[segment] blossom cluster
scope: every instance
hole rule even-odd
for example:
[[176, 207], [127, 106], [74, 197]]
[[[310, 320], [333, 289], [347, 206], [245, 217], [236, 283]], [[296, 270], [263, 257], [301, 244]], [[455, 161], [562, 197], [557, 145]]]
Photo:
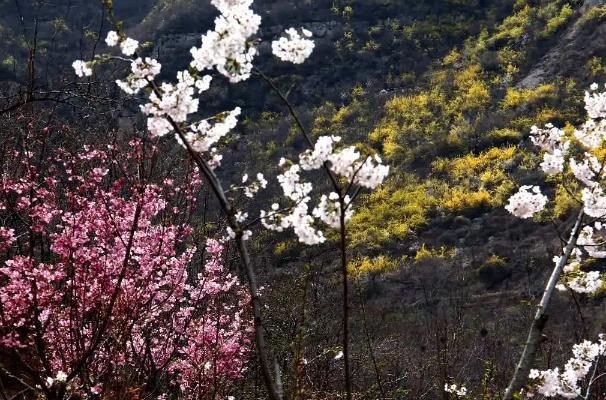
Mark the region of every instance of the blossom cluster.
[[[562, 292], [570, 289], [578, 293], [592, 294], [598, 291], [602, 286], [604, 282], [598, 271], [591, 271], [587, 272], [583, 271], [581, 253], [578, 247], [572, 253], [570, 258], [565, 266], [563, 270], [565, 279], [555, 287]], [[588, 246], [588, 237], [591, 227], [585, 227], [581, 233], [578, 242], [578, 246]], [[560, 260], [561, 256], [556, 256], [553, 261], [557, 264]], [[597, 253], [591, 253], [591, 257], [597, 257]]]
[[[284, 195], [291, 203], [290, 213], [279, 212], [280, 207], [277, 203], [273, 205], [271, 211], [261, 211], [261, 221], [266, 228], [278, 231], [291, 228], [302, 243], [311, 245], [321, 243], [325, 241], [324, 233], [315, 227], [316, 218], [333, 228], [338, 228], [342, 222], [348, 221], [353, 216], [352, 200], [347, 193], [340, 194], [335, 192], [322, 196], [317, 206], [309, 213], [310, 194], [312, 190], [312, 184], [301, 180], [301, 171], [311, 171], [326, 167], [330, 173], [334, 175], [336, 179], [343, 179], [345, 188], [351, 188], [356, 186], [373, 189], [383, 182], [389, 172], [389, 167], [383, 164], [378, 155], [364, 157], [352, 146], [337, 149], [336, 144], [340, 142], [341, 138], [337, 136], [323, 136], [318, 138], [312, 149], [307, 150], [299, 155], [299, 163], [293, 163], [285, 159], [280, 160], [280, 165], [286, 170], [277, 177]], [[342, 207], [345, 211], [341, 222]]]
[[508, 205], [505, 206], [505, 209], [517, 217], [525, 219], [530, 218], [537, 212], [542, 210], [545, 206], [548, 200], [546, 196], [542, 195], [539, 187], [535, 186], [525, 185], [526, 186], [521, 186], [518, 192], [509, 198]]
[[[143, 142], [135, 140], [127, 144], [130, 151], [120, 160], [113, 158], [113, 146], [100, 150], [87, 148], [75, 155], [59, 149], [42, 164], [33, 162], [34, 152], [16, 151], [13, 155], [21, 167], [0, 175], [0, 222], [10, 225], [0, 227], [0, 298], [2, 317], [0, 321], [0, 352], [16, 352], [36, 375], [31, 378], [44, 393], [65, 386], [68, 396], [85, 398], [110, 391], [128, 371], [145, 379], [146, 371], [154, 370], [166, 374], [170, 385], [179, 388], [180, 397], [194, 398], [214, 385], [224, 387], [242, 374], [247, 361], [252, 325], [245, 311], [250, 298], [237, 279], [224, 268], [222, 261], [224, 244], [215, 240], [207, 240], [205, 250], [208, 255], [201, 273], [191, 274], [196, 248], [191, 245], [192, 229], [187, 224], [189, 209], [195, 202], [194, 192], [199, 189], [200, 181], [197, 177], [185, 185], [176, 186], [168, 179], [161, 186], [136, 180], [137, 162], [154, 150], [143, 151]], [[129, 175], [121, 178], [108, 172], [117, 164]]]
[[[192, 58], [190, 65], [191, 69], [178, 72], [176, 84], [168, 83], [156, 84], [155, 80], [161, 70], [161, 65], [157, 60], [149, 57], [131, 59], [131, 73], [124, 79], [116, 79], [116, 83], [126, 94], [133, 95], [145, 89], [149, 92], [149, 102], [141, 107], [141, 111], [148, 117], [147, 126], [151, 136], [158, 137], [175, 132], [176, 125], [184, 131], [183, 135], [176, 135], [177, 142], [205, 156], [210, 166], [214, 168], [220, 164], [222, 157], [217, 150], [216, 143], [236, 126], [240, 108], [192, 123], [186, 124], [190, 116], [199, 112], [199, 96], [210, 88], [211, 76], [198, 74], [208, 71], [215, 70], [233, 83], [249, 79], [253, 68], [253, 60], [257, 53], [256, 42], [253, 37], [258, 32], [262, 18], [252, 10], [252, 0], [211, 0], [212, 5], [220, 12], [214, 22], [214, 28], [201, 36], [201, 45], [190, 50]], [[281, 59], [295, 63], [300, 63], [310, 56], [315, 45], [309, 38], [312, 34], [303, 28], [302, 32], [306, 39], [299, 36], [298, 31], [291, 27], [287, 32], [291, 38], [278, 40], [280, 50], [276, 53]], [[122, 54], [128, 57], [135, 55], [139, 47], [139, 42], [114, 31], [109, 31], [105, 40], [109, 47], [119, 46]], [[93, 63], [77, 60], [72, 65], [78, 77], [91, 76]]]
[[565, 135], [563, 130], [555, 127], [551, 124], [547, 124], [544, 130], [534, 126], [531, 129], [531, 140], [533, 143], [544, 151], [543, 157], [543, 161], [540, 165], [543, 171], [549, 175], [553, 175], [563, 172], [565, 160], [564, 157], [570, 146], [570, 142], [564, 139]]
[[[202, 72], [215, 70], [233, 83], [249, 79], [253, 68], [253, 60], [257, 53], [253, 37], [259, 29], [261, 18], [252, 9], [252, 0], [211, 0], [212, 4], [220, 13], [214, 22], [214, 29], [206, 32], [201, 39], [201, 46], [192, 48], [191, 70], [178, 72], [176, 84], [166, 83], [156, 84], [155, 80], [161, 70], [161, 65], [154, 59], [148, 57], [131, 60], [131, 72], [125, 80], [116, 80], [118, 86], [128, 94], [134, 94], [145, 88], [149, 93], [149, 102], [141, 106], [141, 110], [147, 117], [147, 126], [151, 136], [158, 137], [174, 133], [178, 142], [183, 146], [202, 155], [211, 169], [220, 165], [222, 157], [217, 148], [218, 142], [236, 127], [240, 108], [194, 122], [189, 122], [190, 116], [199, 112], [199, 95], [210, 88], [211, 75], [199, 76]], [[347, 191], [354, 187], [373, 189], [383, 182], [389, 170], [378, 156], [363, 157], [354, 146], [335, 148], [341, 137], [325, 136], [318, 139], [313, 149], [300, 154], [299, 164], [293, 164], [277, 177], [285, 196], [289, 200], [288, 213], [280, 212], [279, 204], [273, 204], [271, 212], [261, 211], [261, 222], [267, 228], [281, 231], [291, 227], [302, 243], [315, 244], [325, 242], [324, 234], [315, 227], [316, 219], [333, 228], [352, 218], [351, 198]], [[314, 47], [311, 32], [305, 29], [290, 28], [285, 31], [286, 35], [271, 43], [274, 55], [284, 61], [300, 64], [312, 54]], [[334, 180], [343, 180], [346, 188], [342, 194], [335, 191], [321, 196], [318, 206], [310, 208], [312, 184], [301, 180], [300, 172], [318, 169], [327, 165]], [[130, 56], [136, 53], [138, 42], [110, 30], [106, 38], [107, 46], [119, 46], [124, 56]], [[247, 197], [251, 197], [268, 183], [263, 179], [246, 186], [244, 192]], [[90, 64], [77, 60], [73, 66], [79, 76], [91, 75]], [[247, 214], [239, 211], [235, 220], [240, 224], [246, 221]], [[229, 237], [235, 237], [238, 227], [231, 226], [227, 229]], [[251, 232], [245, 229], [243, 238], [250, 238]]]
[[[606, 354], [606, 342], [604, 335], [600, 335], [598, 342], [593, 342], [586, 340], [573, 346], [573, 356], [565, 365], [561, 372], [558, 367], [542, 371], [535, 369], [530, 370], [529, 378], [537, 380], [536, 392], [546, 397], [555, 397], [560, 396], [566, 398], [576, 398], [580, 397], [589, 398], [583, 396], [581, 383], [587, 379], [593, 365], [597, 362], [598, 358]], [[593, 382], [589, 377], [588, 386], [590, 387]]]
[[301, 64], [311, 55], [315, 46], [314, 42], [309, 39], [313, 34], [307, 29], [302, 29], [302, 36], [295, 28], [290, 28], [285, 31], [287, 36], [272, 42], [272, 51], [275, 56], [284, 61], [291, 62], [295, 64]]
[[249, 78], [253, 67], [253, 59], [258, 52], [249, 39], [258, 31], [262, 18], [251, 10], [252, 0], [212, 0], [211, 3], [220, 11], [220, 15], [215, 20], [215, 29], [202, 36], [202, 42], [199, 48], [195, 47], [191, 49], [193, 59], [190, 65], [198, 71], [216, 68], [218, 72], [225, 76], [232, 82], [238, 82]]
[[[604, 282], [598, 271], [585, 272], [582, 266], [582, 253], [594, 258], [606, 258], [606, 249], [603, 244], [606, 237], [606, 230], [604, 225], [606, 214], [606, 197], [601, 180], [605, 162], [596, 158], [596, 150], [602, 147], [606, 139], [606, 126], [604, 120], [606, 113], [606, 93], [597, 93], [598, 85], [594, 83], [585, 95], [585, 106], [589, 119], [578, 129], [573, 130], [575, 139], [585, 150], [580, 161], [571, 153], [571, 139], [565, 131], [547, 123], [544, 129], [532, 127], [530, 138], [533, 143], [543, 151], [543, 160], [540, 165], [545, 174], [550, 175], [569, 173], [578, 182], [580, 199], [585, 214], [593, 219], [590, 225], [582, 227], [574, 250], [564, 269], [563, 281], [557, 287], [562, 290], [570, 289], [580, 293], [592, 294], [599, 290]], [[541, 192], [539, 186], [522, 186], [517, 193], [510, 197], [508, 205], [504, 208], [517, 217], [529, 218], [546, 207], [548, 200]]]
[[462, 385], [460, 386], [456, 384], [445, 384], [444, 389], [445, 392], [453, 394], [458, 397], [463, 397], [467, 396], [467, 389], [466, 387]]

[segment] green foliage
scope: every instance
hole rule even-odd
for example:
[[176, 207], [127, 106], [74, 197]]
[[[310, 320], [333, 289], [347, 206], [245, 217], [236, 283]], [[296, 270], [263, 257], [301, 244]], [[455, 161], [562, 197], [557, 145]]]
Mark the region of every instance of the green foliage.
[[[491, 103], [491, 93], [490, 86], [484, 78], [484, 73], [479, 64], [472, 64], [467, 67], [450, 71], [438, 71], [432, 75], [432, 89], [395, 97], [386, 102], [384, 109], [385, 113], [383, 118], [370, 133], [369, 138], [373, 141], [382, 143], [384, 154], [393, 161], [408, 164], [460, 148], [473, 129], [478, 117]], [[457, 56], [451, 53], [449, 62]]]
[[491, 99], [491, 94], [488, 84], [482, 78], [482, 71], [480, 65], [473, 64], [462, 70], [455, 75], [453, 81], [455, 88], [454, 96], [449, 104], [447, 109], [450, 115], [455, 115], [482, 110], [488, 105]]
[[601, 57], [594, 56], [586, 64], [589, 76], [594, 77], [605, 73], [606, 69], [603, 64], [602, 59]]
[[570, 180], [569, 186], [565, 186], [561, 183], [556, 186], [556, 190], [555, 194], [554, 203], [553, 213], [556, 218], [562, 218], [569, 214], [573, 210], [579, 207], [578, 199], [574, 195], [576, 187], [568, 187], [571, 185], [575, 186], [575, 180]]
[[512, 39], [519, 39], [522, 35], [526, 33], [531, 22], [531, 18], [532, 8], [528, 5], [526, 5], [516, 11], [513, 15], [509, 16], [498, 26], [493, 41], [500, 41]]
[[52, 26], [55, 31], [69, 31], [69, 28], [65, 19], [61, 17], [56, 17], [51, 23]]
[[483, 208], [500, 206], [515, 186], [514, 180], [503, 171], [503, 165], [514, 157], [519, 150], [517, 147], [493, 148], [478, 155], [470, 154], [452, 159], [438, 158], [432, 165], [434, 173], [443, 178], [448, 184], [441, 206], [450, 212], [457, 213], [471, 211]]
[[6, 67], [13, 68], [16, 64], [16, 60], [14, 56], [10, 55], [7, 55], [2, 61], [2, 65]]
[[498, 128], [490, 131], [487, 135], [487, 139], [492, 142], [498, 144], [504, 142], [512, 143], [514, 142], [518, 142], [522, 139], [522, 134], [517, 130], [510, 128]]
[[[421, 77], [415, 77], [415, 82], [423, 81], [416, 90], [404, 92], [386, 100], [380, 120], [369, 129], [368, 137], [377, 147], [382, 146], [383, 153], [395, 168], [395, 176], [381, 191], [368, 197], [367, 203], [358, 209], [356, 243], [381, 243], [393, 238], [405, 238], [427, 225], [432, 213], [439, 212], [452, 215], [473, 214], [502, 206], [510, 194], [519, 184], [509, 171], [532, 158], [520, 144], [533, 124], [542, 125], [548, 122], [564, 123], [577, 115], [578, 109], [571, 94], [579, 90], [575, 81], [569, 80], [543, 83], [535, 87], [518, 88], [512, 84], [526, 62], [533, 46], [561, 30], [576, 15], [572, 2], [559, 0], [531, 2], [520, 0], [515, 3], [513, 13], [505, 17], [493, 30], [486, 28], [466, 40], [462, 47], [454, 47], [442, 57], [440, 65]], [[351, 123], [349, 106], [335, 110], [318, 132], [346, 132]], [[404, 40], [416, 41], [421, 31], [429, 37], [438, 32], [420, 22], [416, 21], [400, 28]], [[411, 201], [414, 211], [397, 223], [387, 222], [374, 229], [369, 227], [374, 216], [375, 222], [396, 220], [399, 213], [391, 208], [402, 207], [405, 201]], [[400, 192], [404, 188], [415, 194], [424, 186], [432, 191], [408, 198]], [[560, 196], [559, 216], [569, 207]], [[391, 19], [388, 30], [397, 31], [400, 24]], [[399, 167], [419, 174], [411, 181], [412, 174], [399, 172]], [[392, 75], [388, 75], [389, 83], [398, 80]], [[405, 176], [405, 185], [395, 186]], [[357, 100], [358, 113], [363, 100]]]
[[384, 154], [391, 159], [412, 159], [414, 155], [407, 152], [424, 141], [430, 141], [442, 132], [441, 123], [435, 117], [436, 113], [441, 113], [447, 101], [439, 91], [430, 91], [408, 96], [396, 97], [386, 103], [385, 108], [386, 116], [370, 134], [369, 139], [378, 142], [382, 142]]
[[606, 5], [596, 6], [591, 8], [583, 15], [581, 19], [584, 24], [596, 24], [602, 21], [606, 20]]
[[539, 34], [540, 37], [548, 37], [554, 34], [563, 26], [567, 23], [574, 13], [574, 11], [569, 4], [564, 4], [561, 9], [559, 13], [548, 20], [545, 27]]

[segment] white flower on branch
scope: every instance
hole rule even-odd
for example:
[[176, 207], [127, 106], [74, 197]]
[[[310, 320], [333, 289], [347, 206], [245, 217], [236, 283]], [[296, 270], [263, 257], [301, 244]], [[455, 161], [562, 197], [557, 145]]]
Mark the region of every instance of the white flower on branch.
[[81, 60], [77, 60], [72, 63], [73, 70], [74, 68], [75, 74], [79, 77], [85, 77], [92, 76], [93, 72], [90, 63], [85, 62]]
[[[332, 192], [327, 196], [323, 194], [318, 205], [312, 212], [312, 216], [318, 218], [331, 227], [337, 229], [340, 227], [341, 209], [341, 204], [339, 200], [339, 194]], [[344, 201], [346, 205], [345, 218], [345, 222], [349, 221], [353, 215], [353, 210], [351, 209], [349, 196], [345, 196]]]
[[582, 125], [580, 130], [575, 130], [575, 136], [583, 145], [589, 149], [595, 149], [600, 147], [604, 141], [606, 137], [606, 122], [603, 120], [597, 121], [590, 119]]
[[591, 294], [595, 293], [600, 289], [603, 284], [599, 271], [591, 271], [586, 273], [582, 271], [578, 271], [576, 275], [568, 281], [566, 284], [569, 288], [575, 292], [585, 294]]
[[540, 188], [537, 186], [526, 185], [521, 187], [518, 192], [509, 198], [509, 202], [505, 209], [515, 216], [522, 219], [531, 218], [536, 213], [544, 209], [547, 202], [547, 197], [541, 194]]
[[565, 161], [563, 152], [559, 149], [555, 149], [553, 153], [544, 152], [544, 156], [543, 161], [540, 165], [543, 171], [548, 175], [555, 175], [559, 173], [563, 172], [564, 166]]
[[223, 113], [218, 116], [211, 119], [203, 120], [196, 124], [192, 124], [189, 131], [185, 133], [186, 140], [195, 151], [201, 153], [208, 152], [217, 142], [231, 131], [236, 126], [238, 121], [237, 117], [241, 114], [241, 110], [238, 106], [235, 109], [229, 112]]
[[253, 67], [252, 62], [257, 52], [255, 47], [250, 42], [250, 37], [257, 32], [262, 19], [250, 9], [252, 1], [246, 0], [242, 1], [234, 0], [213, 0], [211, 3], [222, 13], [215, 20], [215, 29], [206, 33], [201, 39], [201, 46], [191, 48], [192, 59], [191, 66], [198, 71], [202, 71], [214, 68], [232, 82], [237, 82], [248, 79]]
[[582, 163], [577, 163], [575, 159], [571, 157], [569, 164], [570, 164], [570, 168], [576, 178], [586, 186], [592, 188], [598, 184], [593, 180], [596, 176], [596, 174], [600, 169], [600, 163], [598, 159], [589, 153], [585, 153], [584, 158]]
[[453, 394], [458, 397], [465, 397], [467, 394], [467, 389], [466, 387], [462, 385], [460, 386], [456, 384], [445, 384], [444, 389], [445, 392]]
[[564, 134], [563, 130], [553, 126], [553, 124], [547, 123], [544, 129], [539, 128], [536, 126], [531, 126], [530, 138], [534, 145], [549, 153], [553, 153], [554, 150], [559, 149], [564, 151], [565, 142], [562, 141]]
[[[553, 397], [560, 396], [566, 398], [574, 398], [583, 397], [582, 390], [580, 383], [586, 380], [589, 373], [592, 367], [599, 357], [604, 356], [606, 349], [606, 342], [603, 335], [599, 335], [599, 341], [596, 343], [586, 340], [573, 346], [573, 357], [566, 363], [563, 371], [561, 373], [558, 367], [542, 371], [535, 369], [530, 370], [529, 378], [538, 381], [537, 388], [537, 392], [546, 397]], [[589, 378], [589, 386], [593, 383], [592, 378]]]
[[[267, 186], [267, 181], [262, 173], [257, 173], [256, 180], [252, 182], [248, 185], [244, 187], [244, 193], [246, 197], [251, 198], [262, 189], [265, 189]], [[248, 180], [248, 177], [246, 174], [243, 178], [243, 184]], [[247, 178], [245, 181], [244, 178]]]
[[132, 56], [137, 50], [139, 45], [138, 41], [131, 38], [127, 38], [119, 44], [122, 52], [125, 56]]
[[592, 189], [586, 188], [582, 189], [582, 198], [584, 206], [584, 212], [591, 217], [598, 218], [603, 218], [606, 214], [606, 197], [601, 187], [597, 187]]
[[596, 92], [595, 90], [591, 93], [586, 90], [584, 99], [585, 103], [585, 108], [590, 119], [606, 118], [606, 92]]
[[303, 29], [301, 35], [295, 28], [290, 28], [285, 31], [287, 37], [282, 37], [279, 39], [272, 42], [272, 51], [274, 55], [283, 61], [299, 64], [303, 63], [312, 53], [315, 46], [314, 42], [309, 39], [312, 35], [310, 31]]
[[106, 44], [111, 47], [116, 46], [119, 42], [120, 38], [117, 32], [112, 30], [108, 32], [108, 33], [105, 40]]

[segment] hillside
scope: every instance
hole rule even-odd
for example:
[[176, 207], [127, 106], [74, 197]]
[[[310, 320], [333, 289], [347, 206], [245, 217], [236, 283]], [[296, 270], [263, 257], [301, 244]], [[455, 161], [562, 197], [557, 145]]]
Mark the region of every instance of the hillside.
[[[540, 173], [541, 157], [529, 138], [531, 126], [552, 123], [570, 132], [585, 121], [583, 94], [592, 82], [606, 83], [606, 1], [596, 0], [316, 0], [294, 1], [257, 0], [252, 8], [262, 17], [258, 66], [286, 96], [313, 138], [336, 134], [362, 151], [380, 153], [391, 172], [385, 183], [374, 191], [361, 191], [348, 230], [347, 254], [351, 279], [351, 368], [357, 399], [450, 399], [443, 385], [463, 381], [477, 399], [497, 399], [507, 385], [527, 334], [529, 324], [557, 255], [575, 221], [578, 205], [566, 181]], [[126, 68], [113, 64], [85, 85], [74, 83], [71, 62], [107, 50], [101, 39], [111, 27], [105, 9], [95, 2], [76, 0], [37, 2], [0, 0], [0, 111], [12, 119], [16, 112], [50, 114], [49, 121], [82, 127], [82, 138], [99, 143], [100, 131], [143, 137], [145, 122], [138, 113], [138, 99], [119, 93], [112, 82]], [[263, 329], [270, 339], [272, 359], [293, 399], [343, 398], [339, 359], [342, 331], [338, 233], [328, 233], [326, 243], [304, 248], [294, 233], [261, 231], [249, 240], [265, 303]], [[240, 122], [219, 146], [225, 157], [215, 173], [227, 182], [240, 182], [243, 173], [276, 176], [281, 157], [292, 159], [307, 145], [283, 102], [258, 75], [233, 86], [220, 76], [205, 95], [206, 114], [242, 107]], [[197, 46], [217, 13], [209, 3], [191, 0], [114, 0], [115, 19], [123, 22], [126, 33], [144, 43], [142, 55], [158, 58], [162, 65], [161, 80], [170, 80], [189, 64], [189, 48]], [[583, 338], [596, 336], [606, 327], [604, 291], [585, 297], [564, 291], [555, 295], [537, 363], [542, 367], [560, 365], [568, 359], [570, 346]], [[315, 51], [303, 65], [292, 65], [271, 58], [271, 40], [291, 26], [304, 27], [313, 33]], [[544, 193], [555, 200], [532, 220], [516, 219], [503, 208], [520, 185], [544, 184]], [[216, 201], [207, 199], [211, 190], [202, 184], [203, 209], [191, 215], [197, 236], [219, 237], [227, 220]], [[255, 365], [244, 370], [238, 388], [245, 398], [261, 398], [262, 371]], [[255, 211], [280, 200], [280, 189], [274, 183], [249, 202], [243, 195], [235, 200], [236, 209], [250, 203]], [[235, 246], [226, 245], [227, 264], [243, 281], [245, 274]], [[171, 160], [181, 151], [162, 139], [157, 144], [167, 154], [159, 169], [172, 172]], [[606, 272], [604, 260], [592, 260], [591, 269]], [[328, 193], [331, 181], [318, 181], [316, 187]], [[184, 176], [185, 164], [174, 167]], [[39, 96], [35, 102], [27, 102], [28, 95]], [[55, 91], [70, 94], [55, 98]]]

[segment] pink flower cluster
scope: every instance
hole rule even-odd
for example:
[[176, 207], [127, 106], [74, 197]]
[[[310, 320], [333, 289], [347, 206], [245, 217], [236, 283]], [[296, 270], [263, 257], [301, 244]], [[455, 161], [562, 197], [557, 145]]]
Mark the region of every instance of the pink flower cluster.
[[[132, 141], [127, 161], [117, 159], [111, 145], [105, 151], [88, 149], [74, 155], [59, 149], [39, 163], [41, 149], [15, 151], [12, 155], [18, 166], [0, 176], [0, 353], [11, 354], [24, 367], [19, 373], [46, 397], [93, 397], [122, 390], [127, 383], [143, 390], [154, 390], [155, 395], [173, 393], [185, 398], [199, 398], [213, 386], [225, 388], [245, 370], [253, 325], [245, 311], [250, 298], [235, 276], [228, 273], [222, 263], [224, 247], [220, 241], [207, 240], [203, 268], [198, 267], [196, 248], [191, 243], [192, 229], [185, 223], [189, 207], [183, 205], [183, 198], [193, 202], [193, 186], [200, 184], [197, 178], [181, 189], [168, 180], [161, 185], [151, 184], [134, 173], [149, 152], [140, 141]], [[194, 267], [203, 271], [194, 274]]]

